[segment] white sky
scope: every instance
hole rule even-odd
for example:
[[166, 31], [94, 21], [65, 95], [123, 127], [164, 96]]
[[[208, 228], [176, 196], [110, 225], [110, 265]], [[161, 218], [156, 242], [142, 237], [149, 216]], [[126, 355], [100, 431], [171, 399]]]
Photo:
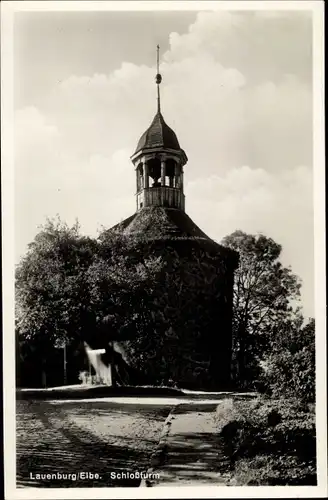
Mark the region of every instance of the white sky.
[[109, 227], [135, 212], [135, 175], [129, 157], [134, 151], [139, 137], [149, 125], [156, 110], [155, 66], [157, 42], [162, 46], [162, 111], [166, 121], [175, 131], [190, 160], [185, 167], [186, 211], [207, 234], [218, 241], [238, 228], [250, 233], [263, 232], [284, 246], [283, 262], [303, 279], [303, 302], [305, 315], [314, 315], [313, 270], [312, 130], [312, 108], [311, 13], [287, 11], [230, 12], [226, 11], [204, 12], [88, 12], [16, 13], [14, 34], [15, 114], [15, 199], [16, 262], [47, 217], [58, 215], [70, 224], [78, 217], [84, 233], [96, 235], [101, 226]]

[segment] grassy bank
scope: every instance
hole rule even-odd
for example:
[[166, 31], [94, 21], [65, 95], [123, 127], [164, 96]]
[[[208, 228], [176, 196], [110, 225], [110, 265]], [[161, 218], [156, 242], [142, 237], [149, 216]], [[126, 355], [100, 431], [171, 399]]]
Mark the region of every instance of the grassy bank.
[[258, 398], [252, 401], [226, 399], [217, 407], [218, 429], [223, 445], [225, 455], [229, 458], [230, 468], [230, 485], [316, 485], [316, 457], [315, 414], [314, 405], [302, 404], [297, 401], [289, 399], [280, 399], [274, 400], [263, 398]]

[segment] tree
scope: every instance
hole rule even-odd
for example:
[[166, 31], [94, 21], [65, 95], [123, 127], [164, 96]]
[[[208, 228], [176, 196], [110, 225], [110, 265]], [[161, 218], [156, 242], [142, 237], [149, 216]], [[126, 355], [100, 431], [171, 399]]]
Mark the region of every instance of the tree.
[[113, 231], [97, 240], [80, 235], [78, 223], [71, 227], [59, 220], [48, 220], [29, 247], [28, 252], [16, 268], [16, 330], [19, 341], [19, 356], [24, 360], [32, 359], [32, 366], [42, 366], [43, 375], [55, 356], [56, 348], [70, 345], [73, 349], [85, 341], [93, 347], [105, 347], [111, 356], [110, 340], [138, 333], [139, 317], [146, 294], [150, 291], [160, 264], [160, 259], [136, 259], [133, 250], [134, 240]]
[[46, 365], [50, 363], [56, 347], [62, 347], [73, 343], [77, 344], [81, 341], [86, 324], [94, 314], [90, 306], [90, 300], [86, 272], [93, 261], [97, 248], [97, 241], [80, 235], [78, 223], [71, 228], [59, 220], [48, 220], [29, 247], [27, 253], [16, 268], [16, 329], [20, 344], [22, 356], [34, 358], [36, 364], [42, 364], [44, 375], [46, 371]]
[[71, 228], [59, 220], [49, 220], [30, 244], [26, 255], [16, 268], [16, 314], [18, 330], [30, 339], [35, 338], [40, 335], [45, 336], [56, 345], [61, 345], [70, 338], [80, 338], [82, 329], [82, 321], [90, 310], [90, 302], [86, 277], [86, 272], [93, 261], [97, 248], [97, 241], [80, 235], [78, 223]]
[[294, 315], [294, 307], [293, 302], [297, 303], [300, 293], [300, 283], [298, 278], [293, 274], [289, 268], [283, 267], [280, 261], [282, 247], [271, 239], [263, 235], [252, 235], [237, 231], [223, 239], [222, 244], [237, 251], [240, 257], [239, 266], [235, 272], [234, 293], [233, 336], [234, 376], [240, 386], [247, 386], [259, 375], [259, 361], [269, 345], [269, 340], [275, 325], [283, 319], [286, 320]]

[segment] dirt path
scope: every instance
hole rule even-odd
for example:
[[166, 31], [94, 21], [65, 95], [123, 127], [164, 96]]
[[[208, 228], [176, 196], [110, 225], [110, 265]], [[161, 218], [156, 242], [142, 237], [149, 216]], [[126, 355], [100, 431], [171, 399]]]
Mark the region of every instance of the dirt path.
[[[150, 456], [158, 442], [164, 421], [171, 409], [168, 405], [135, 405], [94, 401], [82, 402], [67, 402], [19, 401], [17, 405], [16, 423], [17, 449], [17, 486], [44, 487], [79, 487], [138, 486], [141, 480], [130, 476], [134, 473], [148, 470]], [[40, 473], [53, 475], [50, 479], [37, 477]], [[78, 477], [82, 472], [95, 475], [92, 479], [84, 476]], [[130, 477], [120, 478], [118, 475], [123, 472], [129, 473]], [[64, 474], [71, 474], [70, 479], [64, 479]], [[95, 479], [97, 473], [99, 478]]]

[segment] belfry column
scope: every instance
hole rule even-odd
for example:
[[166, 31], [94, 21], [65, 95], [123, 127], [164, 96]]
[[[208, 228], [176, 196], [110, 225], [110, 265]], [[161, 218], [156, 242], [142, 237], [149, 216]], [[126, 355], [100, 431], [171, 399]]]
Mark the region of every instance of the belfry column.
[[180, 169], [180, 180], [181, 198], [181, 205], [183, 210], [185, 210], [185, 200], [184, 195], [183, 178], [183, 166], [181, 166]]
[[136, 169], [136, 192], [138, 193], [140, 190], [140, 177], [139, 164]]
[[148, 163], [146, 162], [144, 162], [144, 186], [145, 188], [149, 188], [149, 178]]
[[180, 167], [176, 162], [175, 166], [174, 179], [174, 187], [176, 188], [180, 187], [179, 184], [179, 171]]

